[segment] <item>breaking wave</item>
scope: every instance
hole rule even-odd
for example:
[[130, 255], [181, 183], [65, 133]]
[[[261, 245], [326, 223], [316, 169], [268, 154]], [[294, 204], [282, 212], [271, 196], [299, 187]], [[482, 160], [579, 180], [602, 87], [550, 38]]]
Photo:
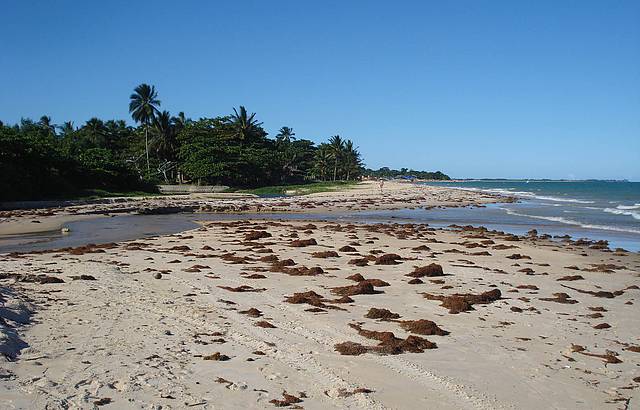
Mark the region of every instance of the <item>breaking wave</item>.
[[569, 219], [561, 217], [553, 216], [544, 216], [524, 214], [516, 212], [510, 209], [504, 208], [499, 208], [504, 210], [508, 215], [544, 220], [562, 223], [564, 224], [577, 226], [588, 229], [594, 229], [621, 232], [640, 234], [640, 230], [636, 229], [617, 227], [613, 226], [592, 224], [584, 223]]

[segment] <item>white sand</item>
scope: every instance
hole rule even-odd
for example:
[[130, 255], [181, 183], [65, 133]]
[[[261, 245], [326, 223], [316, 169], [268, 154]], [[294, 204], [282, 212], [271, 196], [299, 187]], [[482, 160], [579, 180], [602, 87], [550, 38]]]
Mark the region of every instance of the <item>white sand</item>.
[[[476, 243], [484, 239], [463, 237], [461, 233], [436, 231], [434, 235], [409, 233], [406, 239], [392, 226], [373, 233], [358, 225], [339, 233], [323, 222], [307, 233], [295, 221], [278, 227], [253, 222], [240, 228], [216, 224], [184, 234], [137, 241], [145, 245], [119, 246], [101, 253], [77, 255], [51, 253], [0, 259], [0, 273], [43, 273], [66, 280], [60, 284], [38, 284], [0, 280], [5, 304], [2, 317], [33, 310], [30, 324], [22, 325], [8, 319], [3, 328], [5, 336], [16, 325], [18, 338], [28, 344], [14, 360], [1, 363], [0, 408], [92, 408], [96, 399], [111, 398], [108, 408], [271, 408], [271, 399], [281, 399], [283, 390], [303, 400], [298, 405], [308, 409], [346, 408], [523, 409], [562, 408], [600, 409], [635, 408], [640, 405], [638, 374], [640, 354], [626, 349], [640, 344], [639, 289], [625, 289], [639, 283], [639, 254], [622, 255], [541, 241], [504, 241], [501, 236], [488, 235], [497, 244], [516, 245], [518, 249], [494, 250], [492, 244], [470, 249], [460, 244], [464, 241]], [[430, 319], [451, 334], [444, 336], [423, 336], [439, 346], [421, 353], [341, 355], [333, 349], [335, 344], [351, 340], [369, 346], [379, 342], [361, 337], [348, 324], [362, 322], [365, 330], [390, 331], [402, 339], [409, 335], [395, 322], [381, 322], [363, 317], [370, 307], [386, 308], [401, 315], [401, 320]], [[356, 284], [345, 277], [356, 273], [390, 282], [382, 294], [353, 296], [354, 303], [337, 305], [346, 309], [315, 313], [304, 311], [312, 306], [284, 302], [286, 295], [311, 290], [331, 299], [330, 287]], [[300, 266], [321, 266], [326, 273], [316, 276], [295, 276], [267, 271], [271, 264], [257, 261], [235, 264], [217, 257], [228, 251], [253, 260], [269, 254], [241, 243], [247, 230], [265, 229], [274, 236], [258, 240], [282, 259], [291, 258]], [[501, 290], [503, 299], [484, 305], [474, 305], [475, 310], [452, 315], [436, 301], [424, 299], [419, 292], [438, 294], [477, 293], [493, 289], [492, 284]], [[398, 265], [357, 267], [347, 262], [356, 257], [340, 250], [338, 258], [316, 259], [310, 253], [336, 249], [355, 241], [359, 255], [370, 255], [373, 249], [398, 254], [407, 259]], [[409, 285], [406, 273], [435, 261], [449, 276], [423, 279], [424, 284]], [[605, 364], [604, 359], [570, 351], [571, 343], [584, 346], [587, 353], [604, 354], [609, 351], [623, 363]], [[602, 298], [565, 288], [561, 284], [584, 290], [627, 290], [614, 298]], [[580, 303], [564, 304], [539, 300], [564, 291]], [[318, 245], [299, 248], [289, 247], [294, 231], [301, 239], [316, 238]], [[592, 264], [609, 263], [619, 265], [613, 273], [585, 272]], [[262, 292], [230, 292], [217, 286], [267, 288]], [[203, 360], [202, 356], [218, 352], [230, 356], [228, 361]], [[265, 316], [255, 319], [238, 312], [255, 307]], [[585, 317], [597, 306], [605, 308], [602, 319]], [[585, 280], [558, 282], [559, 276], [582, 275]], [[95, 275], [96, 281], [70, 279], [79, 274]], [[505, 257], [518, 252], [532, 259], [514, 260]], [[196, 264], [209, 266], [198, 272], [183, 271]], [[261, 319], [273, 324], [276, 328], [255, 327]], [[536, 285], [540, 290], [514, 289], [517, 285]], [[343, 394], [358, 388], [371, 389], [370, 393]], [[161, 279], [153, 279], [155, 271], [170, 269]], [[433, 251], [412, 251], [417, 245], [428, 245]], [[266, 279], [248, 279], [246, 274], [264, 274]], [[594, 325], [607, 322], [610, 329], [595, 330]], [[534, 269], [533, 276], [518, 271], [524, 268]], [[168, 250], [174, 246], [188, 246], [190, 250]], [[16, 337], [3, 345], [16, 348]], [[485, 250], [492, 256], [470, 255]], [[428, 279], [444, 280], [444, 284], [431, 283]], [[464, 253], [443, 252], [454, 248]], [[582, 270], [566, 269], [573, 264]]]

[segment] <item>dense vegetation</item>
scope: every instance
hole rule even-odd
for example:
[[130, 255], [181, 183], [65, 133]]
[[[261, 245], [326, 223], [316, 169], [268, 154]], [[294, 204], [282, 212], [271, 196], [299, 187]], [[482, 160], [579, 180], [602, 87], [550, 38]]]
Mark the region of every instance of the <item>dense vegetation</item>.
[[261, 123], [242, 106], [229, 115], [189, 120], [182, 112], [175, 116], [166, 111], [160, 111], [161, 104], [154, 86], [143, 84], [136, 88], [130, 98], [129, 111], [137, 126], [130, 126], [123, 120], [103, 120], [94, 117], [78, 128], [71, 121], [56, 126], [47, 115], [36, 122], [26, 118], [11, 127], [0, 123], [0, 201], [69, 197], [89, 194], [93, 191], [102, 192], [153, 191], [157, 183], [173, 183], [224, 184], [236, 187], [253, 187], [321, 181], [357, 180], [363, 172], [361, 156], [352, 141], [334, 135], [325, 143], [317, 145], [306, 139], [297, 139], [293, 130], [285, 125], [274, 138], [269, 138]]
[[404, 168], [399, 170], [389, 169], [388, 167], [384, 167], [377, 170], [367, 169], [363, 170], [363, 175], [374, 178], [386, 178], [409, 177], [413, 177], [418, 179], [441, 180], [450, 180], [449, 176], [439, 171], [435, 172], [420, 171]]

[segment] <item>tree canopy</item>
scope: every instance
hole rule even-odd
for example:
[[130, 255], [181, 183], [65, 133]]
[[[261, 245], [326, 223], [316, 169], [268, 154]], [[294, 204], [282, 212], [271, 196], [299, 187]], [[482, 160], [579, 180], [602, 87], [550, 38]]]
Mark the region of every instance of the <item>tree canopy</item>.
[[[313, 181], [357, 180], [363, 175], [393, 176], [394, 171], [385, 168], [375, 171], [364, 169], [362, 157], [355, 143], [338, 135], [331, 136], [325, 143], [316, 144], [312, 140], [298, 137], [292, 127], [282, 126], [274, 138], [270, 138], [258, 116], [243, 106], [233, 108], [231, 114], [190, 120], [182, 111], [175, 116], [167, 111], [160, 111], [160, 101], [155, 86], [140, 83], [129, 97], [129, 111], [137, 126], [131, 126], [121, 119], [104, 120], [94, 116], [77, 128], [70, 120], [56, 125], [51, 117], [44, 115], [36, 122], [26, 118], [16, 125], [6, 125], [0, 121], [0, 201], [62, 198], [80, 195], [86, 191], [96, 189], [120, 192], [135, 190], [154, 190], [157, 183], [225, 184], [234, 187], [256, 187], [278, 184], [297, 184]], [[435, 172], [435, 179], [446, 175]]]

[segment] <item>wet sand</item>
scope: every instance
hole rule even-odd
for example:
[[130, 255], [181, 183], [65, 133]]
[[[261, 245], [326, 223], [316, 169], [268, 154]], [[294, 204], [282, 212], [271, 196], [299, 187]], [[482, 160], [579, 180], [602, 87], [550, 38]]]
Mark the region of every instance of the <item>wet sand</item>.
[[217, 213], [253, 213], [257, 212], [272, 213], [294, 213], [317, 214], [348, 211], [396, 209], [443, 206], [452, 207], [485, 204], [513, 200], [506, 197], [481, 193], [469, 192], [449, 188], [422, 186], [408, 183], [386, 182], [382, 192], [376, 182], [364, 182], [346, 190], [311, 194], [302, 196], [264, 198], [260, 197], [232, 194], [202, 194], [142, 197], [113, 198], [76, 204], [44, 208], [0, 211], [0, 236], [43, 232], [58, 229], [65, 223], [91, 217], [128, 214], [164, 214], [186, 212]]
[[2, 297], [0, 396], [1, 408], [160, 408], [354, 408], [531, 409], [550, 408], [632, 409], [640, 403], [640, 310], [640, 254], [609, 250], [602, 244], [590, 242], [552, 242], [533, 233], [527, 237], [460, 227], [447, 231], [423, 225], [314, 223], [309, 222], [241, 221], [203, 222], [201, 228], [173, 235], [42, 253], [0, 255], [0, 286]]

